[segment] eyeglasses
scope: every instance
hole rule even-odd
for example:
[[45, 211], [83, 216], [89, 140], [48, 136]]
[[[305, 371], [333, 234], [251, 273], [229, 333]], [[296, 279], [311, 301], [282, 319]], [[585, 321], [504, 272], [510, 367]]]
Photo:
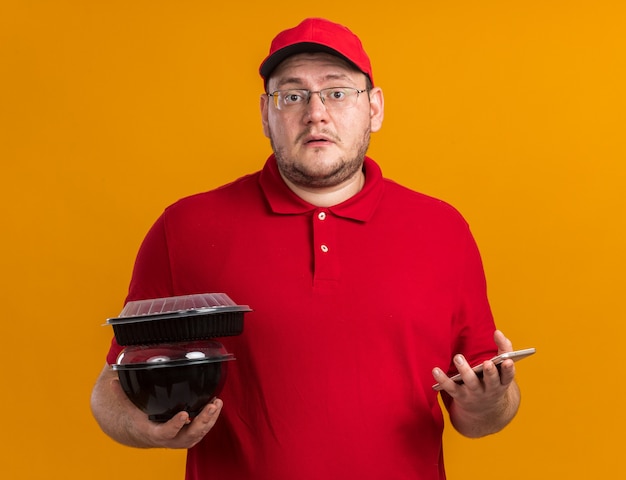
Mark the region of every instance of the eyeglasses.
[[319, 91], [311, 91], [304, 89], [300, 89], [278, 90], [271, 93], [267, 93], [267, 97], [273, 97], [275, 107], [279, 110], [294, 111], [302, 110], [307, 105], [308, 105], [313, 94], [318, 94], [322, 102], [328, 110], [341, 110], [352, 107], [356, 104], [359, 94], [366, 92], [367, 89], [360, 90], [355, 88], [347, 87], [332, 87], [323, 89]]

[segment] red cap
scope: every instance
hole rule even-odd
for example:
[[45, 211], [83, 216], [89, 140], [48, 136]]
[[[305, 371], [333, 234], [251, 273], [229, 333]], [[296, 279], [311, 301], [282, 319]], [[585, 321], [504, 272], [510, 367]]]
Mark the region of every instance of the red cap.
[[284, 60], [290, 56], [300, 53], [323, 52], [335, 55], [347, 61], [368, 76], [373, 86], [373, 78], [371, 64], [359, 38], [344, 26], [319, 18], [308, 18], [295, 27], [281, 32], [272, 41], [269, 54], [261, 64], [259, 71], [266, 84], [273, 70]]

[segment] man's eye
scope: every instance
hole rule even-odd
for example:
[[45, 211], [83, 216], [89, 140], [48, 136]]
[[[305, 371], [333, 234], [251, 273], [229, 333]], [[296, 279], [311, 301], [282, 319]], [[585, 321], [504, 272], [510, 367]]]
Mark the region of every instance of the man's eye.
[[304, 98], [304, 96], [298, 93], [288, 93], [284, 95], [283, 100], [285, 104], [290, 104], [302, 102]]
[[329, 99], [333, 101], [339, 101], [344, 99], [346, 95], [345, 90], [341, 90], [337, 89], [339, 90], [332, 90], [328, 92], [327, 97]]

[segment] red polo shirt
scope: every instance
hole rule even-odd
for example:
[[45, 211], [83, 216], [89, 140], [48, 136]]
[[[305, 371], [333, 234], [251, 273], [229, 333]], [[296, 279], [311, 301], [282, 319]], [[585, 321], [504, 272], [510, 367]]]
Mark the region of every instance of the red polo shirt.
[[[355, 197], [330, 208], [314, 207], [293, 194], [281, 179], [273, 156], [269, 158], [263, 170], [217, 189], [183, 199], [167, 209], [150, 230], [137, 257], [128, 300], [207, 292], [225, 292], [237, 303], [249, 305], [254, 311], [246, 315], [244, 334], [219, 340], [238, 358], [229, 365], [229, 376], [221, 396], [225, 405], [215, 428], [188, 454], [187, 479], [255, 479], [259, 480], [384, 479], [440, 480], [444, 478], [441, 439], [443, 421], [430, 370], [437, 365], [455, 371], [450, 359], [460, 351], [473, 363], [494, 355], [493, 333], [495, 328], [489, 307], [480, 255], [466, 223], [452, 206], [384, 179], [375, 161], [365, 159], [365, 186]], [[113, 342], [107, 360], [113, 364], [120, 348]]]

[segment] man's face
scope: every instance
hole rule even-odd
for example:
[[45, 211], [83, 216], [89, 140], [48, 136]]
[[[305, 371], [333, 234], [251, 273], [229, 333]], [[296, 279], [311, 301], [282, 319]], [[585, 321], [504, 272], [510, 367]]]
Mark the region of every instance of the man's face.
[[[340, 186], [359, 172], [369, 144], [370, 132], [377, 131], [381, 126], [383, 114], [383, 102], [381, 89], [375, 88], [370, 93], [364, 92], [359, 94], [354, 105], [343, 109], [326, 108], [318, 94], [312, 94], [309, 103], [293, 110], [276, 108], [273, 98], [262, 95], [261, 105], [264, 133], [270, 139], [281, 173], [287, 180], [300, 187], [311, 188], [323, 188]], [[366, 78], [364, 74], [353, 69], [340, 58], [325, 53], [293, 55], [281, 63], [272, 74], [268, 84], [268, 92], [290, 89], [303, 89], [315, 91], [331, 87], [350, 87], [361, 90], [366, 88]]]

